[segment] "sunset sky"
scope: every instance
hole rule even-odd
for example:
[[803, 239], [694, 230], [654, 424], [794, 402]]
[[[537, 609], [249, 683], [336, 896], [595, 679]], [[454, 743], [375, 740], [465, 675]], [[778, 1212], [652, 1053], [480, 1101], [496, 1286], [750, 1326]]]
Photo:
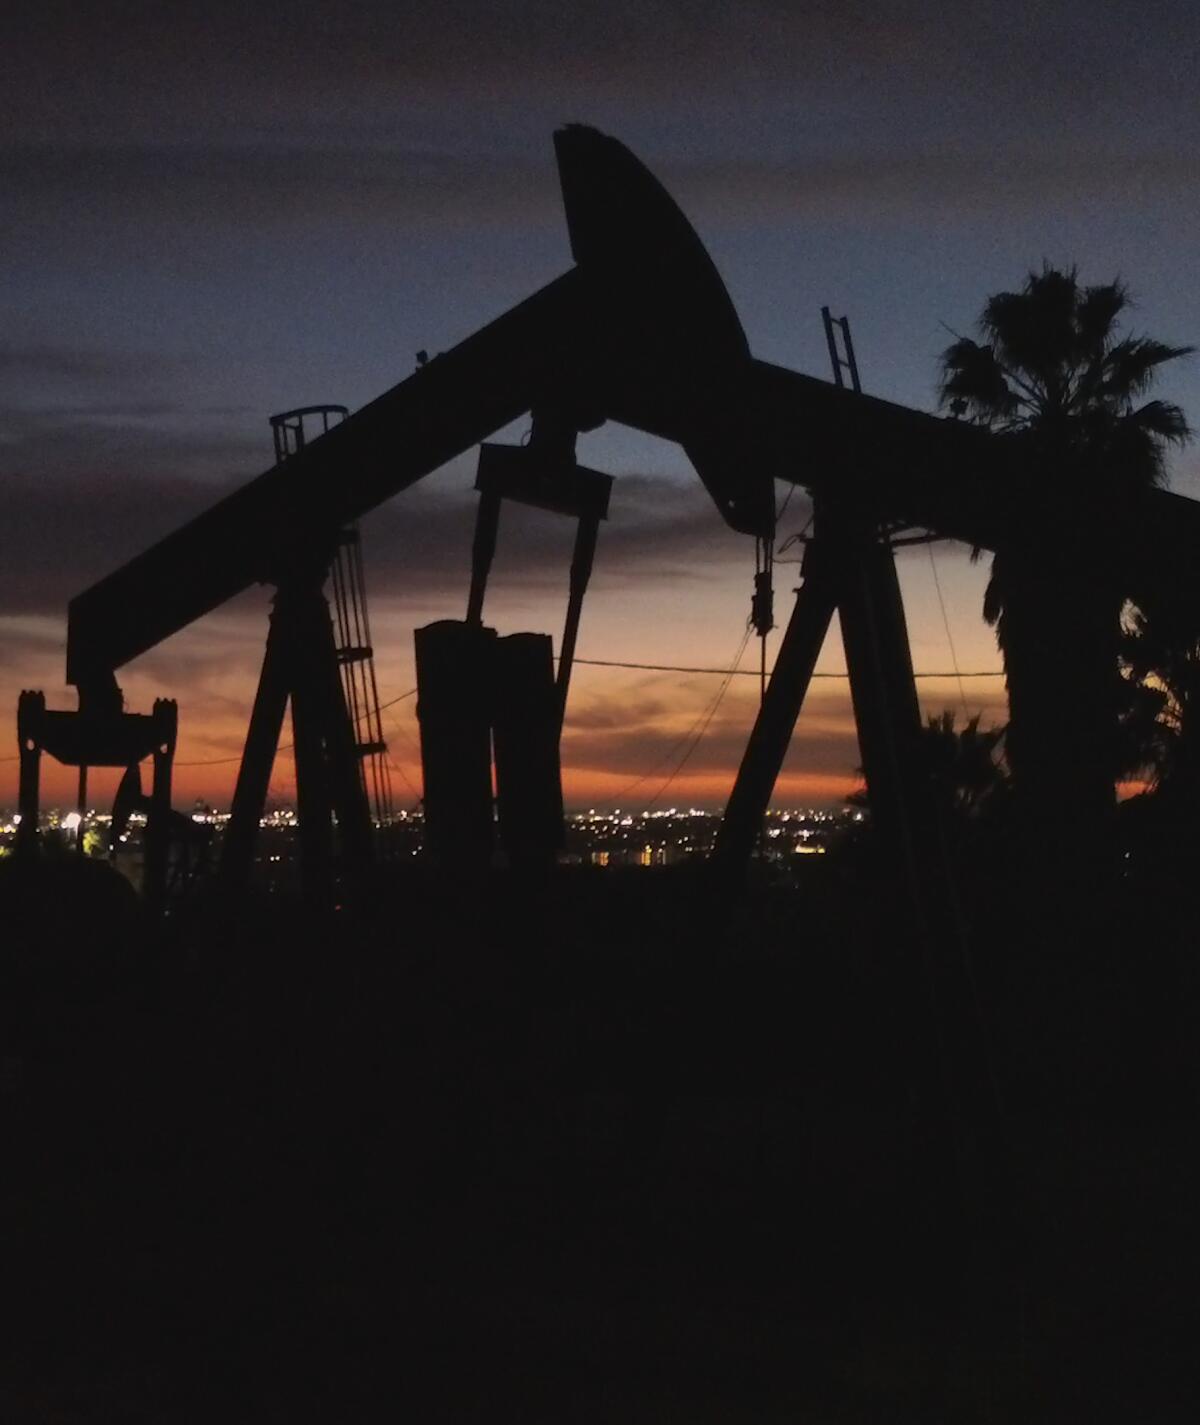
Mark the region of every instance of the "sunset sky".
[[[849, 314], [867, 390], [931, 410], [939, 351], [972, 323], [987, 293], [1019, 285], [1030, 266], [1076, 263], [1085, 282], [1125, 277], [1138, 300], [1135, 325], [1173, 342], [1200, 342], [1195, 250], [1200, 204], [1200, 19], [1191, 3], [916, 4], [610, 0], [602, 5], [424, 3], [114, 4], [46, 3], [8, 20], [0, 61], [0, 481], [0, 718], [14, 718], [18, 690], [40, 686], [54, 707], [76, 705], [62, 678], [67, 599], [272, 462], [268, 413], [321, 400], [358, 407], [411, 372], [417, 350], [445, 350], [571, 265], [550, 141], [555, 126], [578, 119], [619, 136], [665, 181], [707, 244], [731, 292], [756, 355], [826, 377], [820, 305]], [[580, 459], [618, 476], [579, 639], [582, 658], [727, 667], [749, 611], [754, 545], [726, 530], [679, 450], [629, 431], [607, 427], [581, 440]], [[474, 501], [472, 452], [366, 519], [364, 541], [381, 696], [389, 701], [413, 686], [412, 628], [465, 610]], [[578, 668], [562, 749], [569, 804], [640, 808], [658, 793], [720, 686], [719, 677]], [[176, 801], [229, 796], [260, 661], [270, 590], [256, 588], [121, 672], [131, 710], [167, 694], [181, 701]], [[995, 670], [999, 655], [978, 613], [986, 568], [941, 545], [935, 557], [950, 628], [944, 627], [927, 550], [906, 551], [900, 563], [917, 669]], [[572, 529], [550, 515], [506, 509], [486, 613], [499, 630], [561, 630]], [[814, 684], [776, 802], [835, 804], [856, 781], [857, 755], [844, 680]], [[754, 714], [756, 681], [738, 677], [661, 804], [721, 804]], [[412, 698], [386, 713], [400, 805], [414, 804], [420, 785]], [[1004, 717], [1000, 680], [923, 680], [924, 704]], [[1200, 365], [1180, 362], [1161, 389], [1200, 423]], [[1200, 459], [1194, 446], [1173, 462], [1174, 488], [1200, 496]], [[74, 775], [45, 763], [45, 803], [70, 798]], [[15, 800], [16, 762], [0, 759], [0, 806]], [[786, 617], [794, 565], [779, 565], [777, 611]], [[806, 518], [799, 494], [780, 529], [784, 539]], [[820, 670], [841, 670], [841, 647], [831, 638]], [[282, 756], [273, 785], [288, 796], [292, 764]]]

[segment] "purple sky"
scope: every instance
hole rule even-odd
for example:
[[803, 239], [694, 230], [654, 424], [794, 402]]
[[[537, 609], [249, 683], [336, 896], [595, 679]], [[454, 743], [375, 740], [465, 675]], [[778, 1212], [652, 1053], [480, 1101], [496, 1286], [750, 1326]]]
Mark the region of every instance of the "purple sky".
[[[1076, 262], [1088, 282], [1125, 276], [1138, 299], [1135, 324], [1175, 342], [1200, 340], [1194, 253], [1200, 172], [1200, 19], [1190, 3], [1000, 5], [619, 3], [583, 6], [368, 3], [214, 4], [45, 4], [7, 21], [0, 62], [0, 225], [7, 280], [0, 287], [0, 466], [6, 511], [0, 538], [0, 709], [27, 685], [70, 707], [61, 658], [66, 599], [269, 461], [268, 412], [321, 399], [358, 406], [410, 372], [417, 349], [443, 350], [570, 265], [549, 136], [565, 120], [589, 121], [625, 140], [664, 179], [710, 247], [758, 355], [825, 376], [821, 303], [850, 314], [865, 385], [874, 393], [928, 408], [947, 328], [968, 329], [986, 293], [1019, 284], [1030, 265]], [[677, 450], [607, 428], [583, 444], [583, 459], [619, 475], [580, 650], [582, 655], [723, 664], [735, 651], [748, 607], [752, 548], [723, 529]], [[368, 521], [366, 539], [385, 694], [411, 687], [410, 628], [461, 611], [466, 589], [473, 461], [462, 460]], [[182, 701], [182, 761], [232, 753], [249, 703], [264, 626], [265, 591], [256, 591], [125, 671], [131, 705], [170, 692]], [[582, 673], [565, 747], [576, 795], [590, 798], [648, 769], [706, 707], [713, 680], [612, 675]], [[502, 628], [559, 628], [570, 533], [524, 514], [508, 521], [488, 612]], [[822, 684], [792, 757], [793, 787], [835, 800], [857, 760], [839, 685]], [[977, 614], [982, 571], [949, 549], [937, 561], [959, 663], [994, 668], [995, 649]], [[679, 791], [717, 801], [753, 711], [750, 680], [729, 695]], [[917, 666], [946, 668], [952, 660], [925, 553], [904, 563]], [[1200, 421], [1200, 367], [1182, 363], [1162, 389]], [[1195, 450], [1175, 461], [1175, 487], [1200, 494]], [[997, 684], [968, 684], [968, 704], [999, 716]], [[930, 710], [959, 700], [954, 684], [923, 685]], [[231, 769], [193, 772], [194, 785], [220, 795]], [[400, 707], [396, 754], [410, 763], [411, 715]]]

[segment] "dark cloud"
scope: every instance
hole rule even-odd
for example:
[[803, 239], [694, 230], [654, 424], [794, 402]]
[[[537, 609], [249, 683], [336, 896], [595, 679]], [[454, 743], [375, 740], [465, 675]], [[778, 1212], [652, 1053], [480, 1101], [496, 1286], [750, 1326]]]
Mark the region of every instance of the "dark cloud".
[[[0, 614], [64, 612], [68, 599], [214, 502], [226, 487], [212, 476], [212, 469], [245, 464], [247, 452], [242, 442], [218, 437], [187, 443], [162, 430], [120, 423], [52, 422], [28, 418], [0, 448], [0, 483], [4, 491], [4, 556], [0, 563]], [[14, 430], [12, 419], [0, 422], [0, 429]]]
[[0, 184], [6, 192], [6, 212], [0, 223], [16, 241], [32, 226], [57, 226], [68, 211], [75, 225], [130, 230], [151, 221], [158, 226], [281, 230], [326, 222], [342, 228], [361, 223], [452, 224], [561, 219], [558, 191], [548, 143], [535, 159], [489, 158], [397, 148], [386, 151], [364, 149], [84, 147], [47, 146], [0, 149]]
[[[692, 694], [695, 713], [691, 721], [676, 708], [672, 721], [664, 727], [657, 719], [640, 717], [637, 703], [629, 703], [620, 695], [593, 695], [592, 707], [610, 707], [612, 715], [610, 730], [576, 726], [574, 714], [568, 717], [563, 746], [564, 764], [576, 772], [622, 773], [647, 771], [650, 788], [680, 766], [689, 774], [728, 774], [739, 764], [757, 707], [752, 694], [731, 692], [700, 736], [696, 737], [713, 689], [698, 689]], [[859, 763], [857, 740], [844, 687], [839, 684], [812, 693], [802, 713], [785, 762], [785, 772], [849, 772]], [[638, 791], [644, 795], [648, 789], [643, 784]]]
[[[492, 224], [561, 225], [561, 201], [547, 143], [526, 156], [434, 153], [413, 150], [88, 148], [0, 149], [0, 185], [6, 192], [6, 217], [0, 220], [13, 242], [28, 244], [31, 233], [55, 232], [54, 242], [66, 242], [60, 216], [116, 239], [159, 242], [167, 228], [284, 233], [300, 224], [311, 231], [325, 223], [343, 231], [364, 225], [487, 229]], [[787, 220], [830, 222], [1005, 213], [1104, 201], [1186, 200], [1200, 184], [1200, 158], [1191, 147], [1164, 151], [1137, 145], [1114, 152], [1110, 146], [1086, 147], [1086, 135], [1065, 151], [1022, 147], [1008, 153], [978, 149], [913, 151], [898, 145], [852, 154], [812, 154], [766, 162], [746, 159], [663, 160], [654, 167], [687, 208], [713, 222], [745, 226]], [[89, 376], [96, 358], [49, 349], [9, 353], [0, 347], [0, 371], [19, 370], [22, 361], [49, 374]]]
[[32, 669], [50, 666], [61, 659], [65, 646], [65, 627], [62, 621], [46, 617], [12, 615], [0, 612], [0, 673], [6, 675], [15, 674], [26, 678]]
[[619, 699], [590, 693], [581, 706], [577, 696], [568, 715], [573, 732], [606, 732], [649, 724], [674, 711], [672, 705], [662, 699], [637, 696], [624, 696]]
[[735, 38], [748, 48], [748, 67], [781, 69], [804, 28], [783, 4], [752, 3], [741, 10], [703, 0], [611, 0], [603, 6], [573, 7], [556, 0], [525, 0], [490, 7], [473, 0], [313, 3], [208, 4], [81, 6], [50, 1], [8, 31], [5, 97], [13, 126], [32, 127], [39, 142], [61, 136], [168, 133], [173, 137], [194, 138], [196, 121], [209, 132], [257, 126], [261, 132], [315, 131], [327, 123], [358, 125], [455, 97], [481, 107], [549, 94], [578, 97], [581, 87], [595, 94], [628, 93], [631, 84], [655, 78], [673, 86], [722, 55], [728, 65]]
[[822, 156], [769, 164], [725, 161], [677, 167], [670, 177], [680, 199], [744, 226], [787, 217], [813, 221], [861, 221], [878, 216], [930, 218], [931, 214], [968, 214], [974, 217], [992, 211], [1036, 210], [1048, 204], [1066, 206], [1108, 198], [1142, 201], [1191, 193], [1200, 181], [1200, 159], [1195, 152], [1115, 152], [1098, 148], [1050, 152], [1031, 150], [1003, 153], [982, 151], [913, 153], [899, 149], [860, 155]]
[[[639, 474], [617, 473], [608, 520], [601, 529], [595, 562], [594, 588], [619, 588], [635, 582], [698, 582], [711, 579], [719, 566], [744, 565], [750, 556], [747, 539], [728, 530], [699, 481], [689, 482]], [[384, 593], [418, 589], [433, 596], [463, 590], [469, 575], [471, 542], [477, 498], [469, 488], [446, 490], [433, 484], [419, 486], [393, 500], [371, 518], [366, 533], [372, 588]], [[493, 583], [531, 590], [565, 590], [573, 530], [570, 522], [510, 505], [504, 506]], [[804, 507], [802, 496], [791, 503], [792, 512]]]
[[[179, 403], [137, 399], [131, 395], [126, 401], [105, 401], [32, 409], [25, 407], [0, 408], [0, 477], [6, 481], [25, 479], [38, 483], [66, 478], [80, 481], [84, 491], [90, 483], [160, 480], [171, 497], [176, 479], [208, 481], [211, 487], [258, 473], [263, 467], [263, 438], [215, 431], [202, 424], [186, 429], [195, 414]], [[164, 417], [180, 417], [185, 429], [170, 425]]]
[[[77, 382], [115, 385], [161, 378], [166, 367], [177, 369], [182, 365], [177, 358], [166, 358], [160, 353], [123, 352], [110, 349], [92, 350], [51, 343], [0, 338], [0, 377], [32, 382], [72, 383]], [[5, 155], [0, 151], [0, 184], [4, 181]], [[11, 411], [0, 413], [7, 420], [15, 419], [18, 413]]]
[[463, 0], [264, 0], [251, 6], [222, 0], [164, 5], [146, 0], [99, 6], [49, 0], [9, 17], [0, 65], [0, 112], [6, 128], [45, 143], [64, 138], [195, 141], [197, 136], [236, 132], [244, 138], [364, 130], [394, 142], [423, 126], [423, 117], [461, 127], [468, 122], [491, 147], [502, 141], [480, 116], [558, 109], [560, 118], [589, 117], [577, 105], [659, 114], [674, 107], [740, 103], [741, 111], [767, 100], [786, 113], [789, 100], [819, 131], [826, 101], [850, 95], [864, 123], [884, 132], [881, 108], [909, 116], [919, 107], [948, 134], [972, 123], [985, 143], [1006, 127], [1033, 132], [1050, 121], [1116, 129], [1133, 113], [1149, 124], [1168, 97], [1185, 100], [1190, 91], [1197, 21], [1192, 7], [1165, 0], [1088, 5], [1082, 0], [1045, 0], [1034, 9], [981, 2], [937, 6], [926, 0], [807, 0], [609, 0], [603, 5], [569, 5], [560, 0], [516, 0], [494, 6]]
[[[57, 408], [0, 410], [0, 479], [3, 483], [7, 558], [0, 564], [0, 613], [61, 612], [69, 598], [196, 515], [264, 468], [259, 437], [218, 431], [175, 402], [103, 400]], [[610, 519], [600, 531], [595, 587], [619, 587], [631, 581], [701, 580], [717, 566], [746, 561], [746, 541], [728, 531], [699, 482], [621, 473], [614, 489]], [[371, 592], [380, 599], [416, 591], [434, 598], [466, 588], [477, 497], [470, 488], [469, 458], [390, 501], [369, 519], [366, 534]], [[520, 590], [565, 590], [574, 530], [570, 522], [509, 504], [504, 511], [494, 582]], [[110, 374], [105, 362], [89, 356], [72, 373]], [[65, 353], [46, 351], [61, 368], [70, 367]]]
[[240, 752], [263, 654], [269, 610], [269, 591], [256, 587], [187, 631], [143, 656], [119, 674], [131, 705], [149, 705], [153, 698], [166, 694], [183, 697], [189, 736], [201, 730], [206, 744], [230, 742]]

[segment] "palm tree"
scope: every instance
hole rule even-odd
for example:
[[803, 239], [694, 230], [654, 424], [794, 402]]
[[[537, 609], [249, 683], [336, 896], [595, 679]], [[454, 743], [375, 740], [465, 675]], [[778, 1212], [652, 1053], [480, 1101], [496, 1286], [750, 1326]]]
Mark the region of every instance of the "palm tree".
[[1185, 442], [1190, 428], [1177, 405], [1144, 398], [1162, 366], [1192, 350], [1119, 330], [1131, 299], [1123, 282], [1083, 287], [1075, 272], [1046, 267], [1030, 274], [1020, 291], [998, 293], [987, 300], [979, 324], [980, 341], [960, 336], [942, 355], [941, 404], [1009, 438], [1019, 455], [1009, 513], [1003, 517], [983, 609], [1004, 655], [1010, 712], [1006, 749], [1015, 795], [1042, 853], [1051, 843], [1095, 843], [1111, 818], [1120, 763], [1118, 650], [1124, 594], [1120, 568], [1122, 529], [1140, 492], [1163, 481], [1167, 448]]
[[1147, 773], [1152, 788], [1161, 799], [1200, 811], [1200, 639], [1196, 634], [1198, 609], [1185, 603], [1156, 607], [1152, 613], [1130, 605], [1123, 621], [1120, 655], [1130, 697], [1127, 720], [1134, 725], [1142, 770]]
[[1006, 731], [1003, 727], [981, 728], [981, 715], [974, 715], [959, 729], [954, 709], [946, 709], [942, 713], [928, 716], [923, 733], [923, 746], [934, 782], [941, 792], [943, 803], [960, 822], [975, 822], [987, 817], [1004, 799], [1007, 788], [1007, 774], [1000, 754]]
[[[974, 715], [959, 729], [955, 710], [947, 709], [939, 714], [929, 715], [921, 731], [921, 754], [940, 807], [947, 820], [947, 831], [955, 837], [1002, 814], [1009, 787], [1009, 780], [1003, 757], [1004, 727], [981, 728], [982, 714]], [[846, 805], [870, 810], [870, 798], [865, 786], [846, 797]]]
[[1200, 611], [1192, 599], [1144, 608], [1130, 606], [1125, 612], [1121, 648], [1127, 700], [1123, 724], [1137, 772], [1148, 784], [1145, 794], [1130, 799], [1122, 809], [1123, 835], [1128, 870], [1136, 883], [1155, 886], [1158, 905], [1170, 905], [1182, 890], [1189, 924], [1195, 859], [1200, 839], [1200, 638], [1196, 633]]

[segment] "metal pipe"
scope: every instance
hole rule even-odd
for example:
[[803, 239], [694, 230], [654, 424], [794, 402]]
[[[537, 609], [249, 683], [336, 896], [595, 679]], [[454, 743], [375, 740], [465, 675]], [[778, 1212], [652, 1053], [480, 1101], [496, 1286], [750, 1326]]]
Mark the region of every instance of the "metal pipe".
[[581, 517], [578, 524], [570, 572], [569, 597], [561, 647], [556, 686], [558, 699], [560, 728], [564, 717], [575, 653], [583, 603], [593, 567], [599, 527], [599, 517], [591, 513]]

